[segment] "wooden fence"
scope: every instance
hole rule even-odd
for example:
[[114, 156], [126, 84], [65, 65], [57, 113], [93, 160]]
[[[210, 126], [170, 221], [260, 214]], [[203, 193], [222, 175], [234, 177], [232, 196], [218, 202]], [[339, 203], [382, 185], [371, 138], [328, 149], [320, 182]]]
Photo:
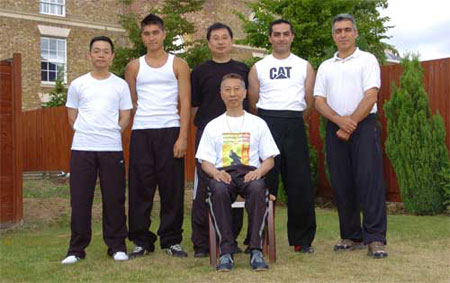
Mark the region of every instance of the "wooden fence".
[[23, 210], [22, 201], [23, 197], [22, 186], [22, 153], [21, 148], [22, 144], [21, 123], [21, 54], [15, 53], [12, 60], [0, 61], [0, 165], [0, 228], [7, 227], [21, 222], [23, 218]]
[[[58, 170], [69, 171], [70, 151], [73, 135], [73, 131], [69, 125], [65, 107], [52, 107], [23, 112], [23, 133], [24, 171], [49, 171]], [[194, 165], [191, 161], [194, 155], [193, 151], [195, 143], [195, 131], [192, 127], [188, 139], [188, 149], [185, 170], [186, 179], [192, 182], [194, 173]], [[129, 126], [122, 136], [122, 140], [125, 158], [128, 162], [131, 125]]]
[[[23, 128], [24, 170], [28, 171], [43, 170], [69, 170], [70, 148], [72, 133], [67, 121], [67, 117], [64, 107], [57, 107], [24, 112], [23, 119]], [[449, 132], [450, 116], [449, 108], [450, 104], [450, 58], [421, 62], [424, 69], [424, 84], [430, 100], [430, 104], [433, 112], [439, 111], [444, 120], [447, 133]], [[378, 107], [382, 126], [382, 135], [383, 147], [386, 136], [386, 121], [383, 109], [384, 102], [391, 96], [391, 86], [394, 82], [398, 84], [402, 68], [398, 65], [382, 66], [381, 72], [382, 86], [380, 90]], [[312, 115], [310, 127], [310, 136], [312, 144], [319, 151], [319, 177], [318, 192], [320, 196], [332, 197], [333, 193], [327, 181], [323, 167], [322, 142], [319, 135], [319, 116], [317, 112]], [[391, 201], [401, 201], [400, 194], [394, 171], [388, 158], [384, 155], [384, 170], [388, 190], [387, 199]], [[194, 157], [195, 127], [191, 124], [188, 140], [188, 150], [185, 165], [186, 180], [192, 181], [194, 174]], [[128, 129], [123, 136], [124, 153], [127, 161], [130, 130]], [[446, 140], [447, 148], [450, 148], [450, 139], [447, 134]]]

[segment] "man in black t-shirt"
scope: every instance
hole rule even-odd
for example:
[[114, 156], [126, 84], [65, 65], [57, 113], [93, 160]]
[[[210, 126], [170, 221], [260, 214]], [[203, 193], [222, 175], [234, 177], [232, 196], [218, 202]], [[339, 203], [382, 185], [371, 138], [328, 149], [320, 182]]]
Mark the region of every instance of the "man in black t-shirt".
[[[232, 30], [227, 25], [220, 23], [215, 23], [208, 28], [206, 38], [207, 36], [208, 46], [212, 55], [212, 60], [207, 61], [194, 69], [191, 75], [192, 100], [192, 115], [195, 116], [194, 123], [197, 128], [196, 139], [196, 150], [205, 126], [213, 119], [224, 113], [226, 110], [225, 105], [220, 95], [220, 84], [223, 76], [230, 73], [236, 73], [242, 76], [245, 80], [246, 85], [249, 85], [247, 80], [249, 69], [244, 63], [238, 62], [231, 59], [231, 54], [233, 35]], [[196, 166], [196, 173], [194, 185], [194, 196], [192, 208], [192, 240], [194, 248], [194, 257], [203, 257], [207, 256], [209, 251], [208, 240], [207, 203], [206, 205], [207, 191], [207, 178], [200, 165], [197, 161]], [[233, 232], [236, 238], [242, 227], [243, 208], [233, 209]], [[248, 102], [244, 99], [244, 109], [248, 110]]]

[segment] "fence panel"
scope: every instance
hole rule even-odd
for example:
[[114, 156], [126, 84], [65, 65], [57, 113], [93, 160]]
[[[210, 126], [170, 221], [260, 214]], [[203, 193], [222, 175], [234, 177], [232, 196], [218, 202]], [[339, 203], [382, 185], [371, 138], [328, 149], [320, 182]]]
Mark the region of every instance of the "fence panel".
[[[56, 107], [25, 112], [23, 119], [24, 147], [24, 170], [28, 171], [41, 170], [69, 170], [70, 148], [73, 133], [68, 124], [65, 107]], [[450, 58], [421, 62], [424, 69], [424, 81], [425, 89], [429, 95], [430, 105], [433, 112], [438, 111], [443, 116], [448, 134], [450, 125]], [[383, 146], [386, 138], [386, 120], [383, 109], [384, 102], [390, 97], [393, 82], [398, 85], [402, 70], [399, 64], [381, 67], [381, 75], [382, 85], [380, 90], [378, 106], [382, 130], [381, 135]], [[317, 112], [312, 115], [309, 131], [312, 144], [319, 151], [319, 175], [318, 194], [327, 197], [332, 197], [333, 193], [326, 178], [323, 162], [324, 158], [322, 151], [323, 144], [319, 134], [319, 116]], [[385, 175], [387, 187], [387, 199], [391, 201], [401, 201], [400, 193], [393, 168], [388, 158], [383, 154]], [[191, 120], [188, 141], [188, 147], [185, 162], [185, 179], [193, 182], [195, 169], [194, 162], [195, 128]], [[130, 127], [124, 133], [122, 138], [125, 157], [128, 162], [130, 134]], [[450, 138], [447, 133], [446, 142], [448, 148], [450, 148]]]
[[21, 123], [22, 119], [21, 112], [21, 54], [15, 53], [12, 60], [5, 60], [0, 62], [0, 165], [0, 228], [7, 227], [21, 222], [23, 218], [23, 210], [22, 201], [23, 197], [22, 184], [22, 152], [21, 148], [22, 144]]

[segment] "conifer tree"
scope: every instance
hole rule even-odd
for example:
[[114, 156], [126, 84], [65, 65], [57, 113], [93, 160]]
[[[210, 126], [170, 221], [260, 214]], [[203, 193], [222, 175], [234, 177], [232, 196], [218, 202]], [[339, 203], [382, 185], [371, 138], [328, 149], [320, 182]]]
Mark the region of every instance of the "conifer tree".
[[45, 103], [44, 107], [54, 107], [63, 106], [66, 104], [67, 96], [67, 90], [65, 86], [64, 85], [63, 78], [63, 74], [59, 74], [55, 82], [55, 87], [49, 94], [49, 101]]
[[386, 152], [393, 165], [401, 191], [402, 200], [408, 212], [418, 214], [433, 214], [441, 212], [444, 207], [443, 189], [442, 185], [445, 177], [441, 172], [449, 167], [448, 151], [445, 145], [445, 137], [446, 133], [443, 119], [438, 113], [432, 116], [428, 101], [428, 97], [423, 85], [423, 71], [417, 55], [407, 55], [401, 62], [403, 73], [400, 80], [400, 86], [393, 85], [392, 95], [389, 101], [385, 104], [384, 108], [387, 119], [387, 129]]

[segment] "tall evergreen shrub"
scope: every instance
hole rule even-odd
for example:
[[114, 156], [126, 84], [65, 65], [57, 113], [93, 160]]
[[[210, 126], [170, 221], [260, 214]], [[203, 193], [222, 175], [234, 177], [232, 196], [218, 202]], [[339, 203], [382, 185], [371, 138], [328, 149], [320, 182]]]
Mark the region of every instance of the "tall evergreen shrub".
[[55, 87], [49, 94], [49, 102], [45, 103], [44, 107], [54, 107], [63, 106], [66, 104], [67, 96], [67, 90], [63, 82], [63, 76], [59, 74], [55, 82]]
[[400, 86], [393, 85], [392, 97], [384, 106], [387, 119], [387, 129], [386, 152], [393, 165], [401, 191], [402, 200], [408, 212], [418, 214], [435, 214], [441, 212], [444, 207], [443, 185], [445, 181], [441, 171], [449, 167], [448, 151], [445, 145], [445, 137], [446, 133], [443, 119], [438, 113], [432, 116], [428, 101], [428, 97], [423, 85], [423, 71], [417, 55], [407, 55], [401, 62], [403, 73], [400, 79]]

